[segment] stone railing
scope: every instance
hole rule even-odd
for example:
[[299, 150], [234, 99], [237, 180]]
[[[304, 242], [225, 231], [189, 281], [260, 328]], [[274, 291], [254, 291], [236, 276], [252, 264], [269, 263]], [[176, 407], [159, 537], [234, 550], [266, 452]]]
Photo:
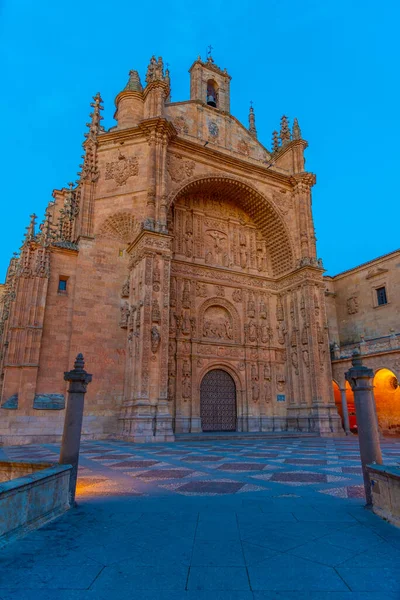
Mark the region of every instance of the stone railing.
[[331, 354], [331, 359], [334, 360], [349, 358], [353, 355], [354, 350], [358, 350], [362, 355], [377, 354], [375, 353], [386, 352], [392, 350], [400, 350], [400, 334], [395, 334], [394, 332], [389, 335], [376, 338], [366, 339], [362, 335], [360, 341], [352, 343], [338, 345], [337, 343], [330, 344]]

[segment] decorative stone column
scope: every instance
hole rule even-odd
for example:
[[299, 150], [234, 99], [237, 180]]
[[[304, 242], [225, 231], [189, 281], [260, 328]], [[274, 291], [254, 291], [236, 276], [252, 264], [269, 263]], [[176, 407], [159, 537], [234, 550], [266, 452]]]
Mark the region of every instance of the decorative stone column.
[[130, 256], [130, 312], [127, 324], [128, 349], [126, 367], [127, 372], [124, 401], [121, 416], [123, 436], [135, 442], [173, 441], [172, 418], [169, 410], [168, 395], [168, 365], [171, 240], [169, 235], [146, 231], [142, 231], [128, 249]]
[[346, 435], [350, 435], [351, 432], [350, 429], [349, 417], [347, 401], [346, 396], [346, 390], [341, 388], [340, 390], [341, 394], [341, 399], [343, 416], [343, 420], [344, 428]]
[[74, 505], [76, 488], [82, 424], [84, 404], [84, 396], [87, 390], [87, 386], [92, 380], [92, 375], [87, 373], [84, 369], [84, 360], [82, 354], [78, 354], [74, 366], [73, 370], [64, 373], [64, 380], [69, 382], [68, 397], [66, 409], [60, 455], [60, 464], [69, 464], [73, 466], [70, 477], [69, 494], [70, 504]]
[[367, 506], [372, 505], [372, 495], [371, 486], [366, 466], [373, 463], [382, 464], [382, 458], [380, 445], [378, 424], [372, 382], [374, 374], [372, 369], [365, 367], [362, 363], [360, 351], [356, 350], [353, 354], [352, 362], [352, 366], [345, 374], [346, 379], [353, 390], [358, 428], [358, 435], [365, 491]]

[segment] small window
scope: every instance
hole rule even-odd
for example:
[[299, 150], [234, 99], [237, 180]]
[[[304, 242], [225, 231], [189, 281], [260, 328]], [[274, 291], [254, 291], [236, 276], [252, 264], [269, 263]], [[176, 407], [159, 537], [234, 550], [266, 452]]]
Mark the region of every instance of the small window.
[[385, 287], [381, 287], [376, 289], [377, 299], [378, 306], [384, 305], [387, 304], [387, 300], [386, 289]]
[[123, 257], [124, 255], [124, 249], [119, 249], [119, 257]]
[[65, 277], [60, 277], [59, 279], [58, 288], [58, 292], [65, 293], [67, 292], [67, 278]]

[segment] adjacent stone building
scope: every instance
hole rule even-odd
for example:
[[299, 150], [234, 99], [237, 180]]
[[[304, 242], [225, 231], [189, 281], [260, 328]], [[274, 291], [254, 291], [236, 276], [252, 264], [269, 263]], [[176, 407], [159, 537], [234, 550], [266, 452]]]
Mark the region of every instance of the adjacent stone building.
[[173, 440], [175, 433], [226, 430], [249, 431], [302, 431], [328, 435], [343, 433], [333, 391], [328, 326], [336, 344], [349, 342], [342, 316], [342, 276], [324, 278], [321, 260], [317, 259], [310, 193], [316, 177], [304, 169], [304, 151], [307, 147], [296, 119], [290, 129], [287, 117], [282, 117], [279, 133], [274, 131], [271, 151], [258, 141], [253, 107], [246, 127], [230, 114], [230, 76], [209, 57], [203, 62], [199, 57], [190, 68], [190, 100], [170, 101], [170, 76], [161, 59], [151, 58], [143, 87], [137, 71], [131, 71], [127, 85], [116, 97], [116, 126], [105, 132], [101, 124], [102, 101], [99, 93], [94, 97], [78, 183], [55, 191], [39, 228], [33, 214], [19, 255], [12, 257], [1, 299], [1, 385], [0, 440], [7, 444], [60, 439], [66, 390], [63, 373], [70, 368], [77, 353], [82, 352], [93, 381], [86, 397], [83, 435], [88, 438], [123, 437], [137, 442]]
[[335, 398], [340, 414], [342, 414], [341, 401], [343, 394], [349, 407], [351, 427], [356, 429], [353, 395], [344, 375], [351, 365], [351, 356], [355, 349], [359, 349], [363, 356], [363, 363], [375, 372], [374, 389], [379, 425], [383, 433], [400, 434], [400, 389], [398, 383], [400, 371], [400, 250], [391, 253], [334, 276], [324, 278], [326, 285], [326, 301], [331, 351]]

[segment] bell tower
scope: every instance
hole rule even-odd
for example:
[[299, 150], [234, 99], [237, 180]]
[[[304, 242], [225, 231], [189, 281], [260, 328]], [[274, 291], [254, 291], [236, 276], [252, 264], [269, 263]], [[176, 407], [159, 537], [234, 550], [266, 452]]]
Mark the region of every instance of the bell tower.
[[211, 107], [226, 113], [230, 113], [230, 82], [231, 78], [226, 69], [222, 70], [216, 66], [209, 50], [206, 62], [202, 61], [200, 55], [189, 70], [190, 76], [190, 99], [199, 101]]

